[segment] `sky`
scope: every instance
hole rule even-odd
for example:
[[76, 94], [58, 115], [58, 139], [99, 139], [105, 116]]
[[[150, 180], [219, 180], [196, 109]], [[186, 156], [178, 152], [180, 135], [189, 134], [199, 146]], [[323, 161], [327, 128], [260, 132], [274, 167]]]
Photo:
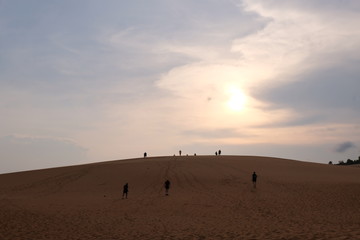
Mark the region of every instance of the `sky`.
[[322, 163], [359, 158], [360, 152], [360, 2], [355, 0], [151, 0], [120, 1], [116, 0], [68, 0], [58, 1], [36, 0], [0, 0], [0, 173], [141, 157], [145, 151], [150, 156], [170, 156], [182, 150], [183, 154], [212, 155], [220, 148], [225, 155], [259, 155]]

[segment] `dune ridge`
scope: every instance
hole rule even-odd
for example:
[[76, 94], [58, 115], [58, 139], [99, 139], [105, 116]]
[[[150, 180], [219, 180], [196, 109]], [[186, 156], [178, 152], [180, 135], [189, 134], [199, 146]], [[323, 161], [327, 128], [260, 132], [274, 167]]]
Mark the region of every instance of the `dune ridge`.
[[[360, 168], [321, 164], [274, 158], [250, 156], [171, 156], [115, 161], [0, 175], [0, 239], [102, 239], [106, 240], [125, 239], [360, 239]], [[129, 182], [129, 199], [122, 199], [122, 185]], [[171, 182], [170, 195], [165, 197], [163, 183], [168, 178]], [[258, 173], [258, 181], [256, 190], [252, 186], [251, 175], [254, 170]]]

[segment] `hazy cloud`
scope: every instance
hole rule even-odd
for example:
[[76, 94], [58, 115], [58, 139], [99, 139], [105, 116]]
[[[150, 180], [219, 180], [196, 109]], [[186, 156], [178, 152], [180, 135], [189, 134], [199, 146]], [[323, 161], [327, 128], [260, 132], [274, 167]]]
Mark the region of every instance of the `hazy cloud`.
[[255, 95], [259, 98], [271, 102], [279, 107], [292, 108], [299, 110], [311, 110], [346, 109], [350, 109], [356, 112], [360, 115], [360, 98], [356, 89], [360, 89], [360, 84], [359, 77], [360, 72], [357, 66], [360, 62], [360, 55], [358, 59], [348, 59], [345, 65], [344, 62], [324, 68], [316, 69], [292, 77], [296, 81], [290, 82], [286, 82], [267, 88], [263, 88], [262, 91]]
[[[103, 2], [94, 0], [36, 1], [1, 0], [0, 5], [0, 88], [1, 136], [13, 136], [1, 139], [3, 155], [12, 160], [6, 161], [11, 168], [36, 167], [71, 163], [57, 157], [65, 155], [74, 162], [81, 158], [85, 146], [91, 161], [139, 156], [144, 149], [155, 154], [167, 153], [180, 146], [202, 143], [201, 147], [222, 145], [253, 144], [279, 144], [277, 154], [282, 148], [299, 157], [298, 148], [285, 148], [284, 144], [321, 143], [331, 146], [341, 138], [358, 142], [360, 129], [358, 125], [360, 100], [358, 92], [359, 86], [360, 40], [359, 1], [325, 0], [304, 1], [298, 0], [184, 0], [124, 1], [110, 0]], [[229, 108], [229, 100], [245, 99], [243, 107], [240, 111]], [[272, 147], [262, 147], [271, 155]], [[49, 151], [40, 151], [53, 148], [51, 155]], [[73, 139], [69, 143], [62, 139]], [[233, 96], [240, 91], [243, 95]], [[48, 136], [40, 138], [30, 136]]]
[[335, 150], [336, 152], [341, 153], [345, 152], [351, 148], [357, 147], [356, 146], [354, 143], [350, 142], [344, 142], [342, 143], [341, 143], [337, 146], [336, 146]]
[[284, 127], [288, 127], [305, 126], [320, 123], [324, 121], [325, 120], [325, 116], [318, 115], [314, 114], [315, 115], [309, 114], [308, 113], [305, 117], [303, 116], [294, 116], [284, 121], [275, 122], [267, 124], [261, 125], [257, 125], [253, 127], [257, 127], [262, 128], [277, 127], [279, 128]]
[[71, 141], [58, 139], [33, 137], [26, 137], [16, 136], [5, 136], [0, 138], [0, 149], [1, 167], [0, 171], [1, 173], [14, 171], [27, 170], [50, 167], [63, 166], [83, 163], [86, 159], [86, 149]]
[[204, 139], [213, 139], [232, 138], [242, 138], [253, 137], [253, 135], [248, 134], [239, 132], [239, 130], [235, 128], [233, 129], [229, 128], [231, 129], [216, 129], [210, 130], [212, 129], [199, 130], [201, 129], [195, 130], [189, 130], [182, 132], [187, 136], [200, 137]]

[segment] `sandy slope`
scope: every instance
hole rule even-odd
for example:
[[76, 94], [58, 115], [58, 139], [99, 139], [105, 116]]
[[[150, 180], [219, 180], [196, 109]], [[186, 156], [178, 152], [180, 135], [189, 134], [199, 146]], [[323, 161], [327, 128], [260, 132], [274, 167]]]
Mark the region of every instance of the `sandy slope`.
[[[183, 157], [166, 157], [119, 161], [0, 175], [0, 239], [102, 239], [106, 240], [119, 239], [360, 239], [360, 168], [317, 164], [271, 158], [228, 156], [185, 156]], [[169, 197], [164, 195], [163, 182], [169, 178], [172, 184]], [[259, 176], [257, 189], [253, 189], [250, 176], [255, 169]], [[129, 199], [121, 199], [122, 187], [127, 181], [129, 185]]]

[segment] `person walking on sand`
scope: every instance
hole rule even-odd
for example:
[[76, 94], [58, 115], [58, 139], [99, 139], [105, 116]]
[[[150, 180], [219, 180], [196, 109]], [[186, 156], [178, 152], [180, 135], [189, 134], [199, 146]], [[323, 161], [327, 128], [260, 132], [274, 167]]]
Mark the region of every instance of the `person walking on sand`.
[[183, 151], [179, 150], [179, 156], [181, 156], [182, 152]]
[[256, 188], [257, 175], [255, 171], [254, 171], [252, 175], [252, 177], [253, 187]]
[[128, 183], [126, 183], [123, 187], [123, 194], [122, 198], [124, 199], [124, 196], [127, 200], [128, 196]]
[[164, 184], [165, 190], [165, 195], [168, 196], [169, 195], [168, 191], [169, 192], [170, 185], [170, 181], [168, 180], [166, 180]]

